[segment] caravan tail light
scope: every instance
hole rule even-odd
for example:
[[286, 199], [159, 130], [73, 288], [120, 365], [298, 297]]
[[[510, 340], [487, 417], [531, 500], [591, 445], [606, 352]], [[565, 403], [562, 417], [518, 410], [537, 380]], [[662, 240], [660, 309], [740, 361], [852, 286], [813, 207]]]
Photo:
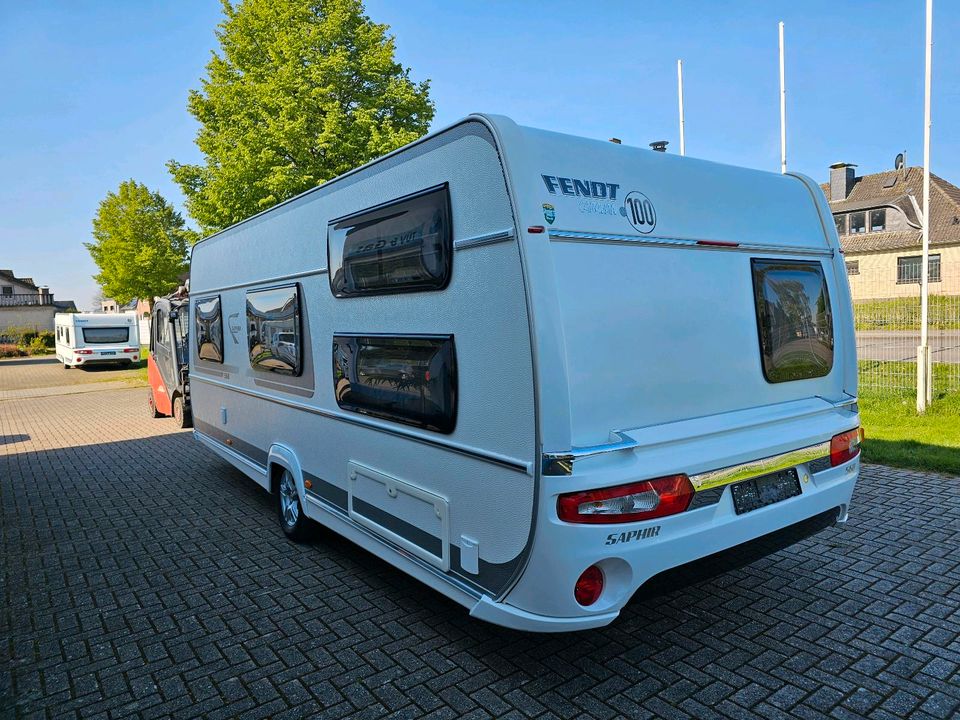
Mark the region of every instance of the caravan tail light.
[[123, 351], [125, 353], [135, 353], [139, 351], [139, 349], [137, 348], [124, 348]]
[[597, 601], [602, 593], [604, 584], [604, 578], [602, 570], [596, 565], [591, 565], [581, 574], [576, 583], [574, 589], [574, 595], [577, 602], [582, 606], [587, 606], [591, 605]]
[[858, 427], [840, 434], [836, 435], [831, 439], [830, 450], [830, 454], [831, 466], [838, 466], [856, 457], [860, 452], [860, 444], [863, 436], [862, 429]]
[[595, 524], [632, 522], [672, 515], [686, 510], [694, 494], [694, 490], [687, 476], [680, 474], [620, 486], [565, 494], [558, 497], [558, 515], [561, 520], [573, 523], [590, 523]]
[[80, 349], [73, 351], [78, 355], [91, 355], [93, 354], [93, 350], [85, 349]]

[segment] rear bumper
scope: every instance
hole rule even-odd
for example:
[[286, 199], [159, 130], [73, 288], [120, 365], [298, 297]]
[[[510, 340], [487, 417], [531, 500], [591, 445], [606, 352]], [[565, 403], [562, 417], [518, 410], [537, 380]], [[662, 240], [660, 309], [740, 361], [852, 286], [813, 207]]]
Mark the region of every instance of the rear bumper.
[[[859, 471], [859, 457], [846, 464], [811, 475], [807, 466], [800, 466], [802, 495], [739, 516], [735, 513], [729, 487], [725, 487], [718, 503], [661, 519], [622, 525], [573, 525], [561, 522], [555, 516], [539, 526], [527, 567], [515, 586], [495, 610], [479, 603], [471, 614], [495, 623], [518, 629], [545, 632], [579, 630], [609, 624], [639, 590], [644, 596], [699, 580], [728, 568], [741, 565], [778, 550], [837, 521], [844, 521]], [[587, 609], [574, 600], [573, 587], [582, 571], [596, 563], [604, 572], [605, 585], [599, 600]]]

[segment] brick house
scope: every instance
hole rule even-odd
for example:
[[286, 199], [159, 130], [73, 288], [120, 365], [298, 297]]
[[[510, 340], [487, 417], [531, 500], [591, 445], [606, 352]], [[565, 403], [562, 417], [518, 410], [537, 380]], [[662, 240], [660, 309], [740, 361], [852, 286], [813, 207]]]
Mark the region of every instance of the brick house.
[[0, 337], [10, 327], [28, 327], [38, 330], [54, 330], [54, 315], [58, 312], [77, 311], [74, 301], [55, 301], [53, 295], [46, 286], [37, 286], [31, 277], [16, 277], [11, 270], [0, 269]]
[[[830, 181], [822, 186], [830, 206], [845, 255], [848, 277], [854, 300], [905, 297], [918, 297], [922, 263], [922, 238], [923, 168], [908, 167], [857, 177], [853, 164], [837, 163], [830, 166]], [[931, 173], [931, 211], [929, 277], [931, 294], [960, 295], [960, 188]]]

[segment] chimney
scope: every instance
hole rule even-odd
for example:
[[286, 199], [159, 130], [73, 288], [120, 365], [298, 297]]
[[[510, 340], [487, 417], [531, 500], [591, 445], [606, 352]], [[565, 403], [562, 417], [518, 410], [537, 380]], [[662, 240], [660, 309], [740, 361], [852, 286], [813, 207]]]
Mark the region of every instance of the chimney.
[[830, 165], [830, 195], [829, 200], [833, 202], [845, 200], [849, 195], [855, 182], [855, 164], [845, 163], [840, 162]]

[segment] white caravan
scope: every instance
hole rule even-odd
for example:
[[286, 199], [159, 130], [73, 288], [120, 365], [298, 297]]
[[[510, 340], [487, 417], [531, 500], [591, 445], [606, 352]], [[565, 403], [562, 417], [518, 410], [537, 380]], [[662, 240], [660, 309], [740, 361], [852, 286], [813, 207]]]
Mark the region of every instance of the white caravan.
[[101, 364], [129, 364], [139, 361], [141, 350], [137, 317], [132, 314], [88, 313], [59, 313], [55, 315], [56, 356], [66, 369]]
[[196, 437], [276, 496], [281, 527], [297, 540], [313, 519], [465, 605], [476, 618], [533, 632], [577, 630], [609, 624], [642, 585], [670, 570], [736, 546], [769, 548], [845, 520], [859, 469], [859, 426], [854, 328], [844, 262], [828, 206], [819, 187], [807, 177], [768, 173], [518, 126], [507, 118], [477, 114], [197, 243], [192, 254], [190, 373]]

